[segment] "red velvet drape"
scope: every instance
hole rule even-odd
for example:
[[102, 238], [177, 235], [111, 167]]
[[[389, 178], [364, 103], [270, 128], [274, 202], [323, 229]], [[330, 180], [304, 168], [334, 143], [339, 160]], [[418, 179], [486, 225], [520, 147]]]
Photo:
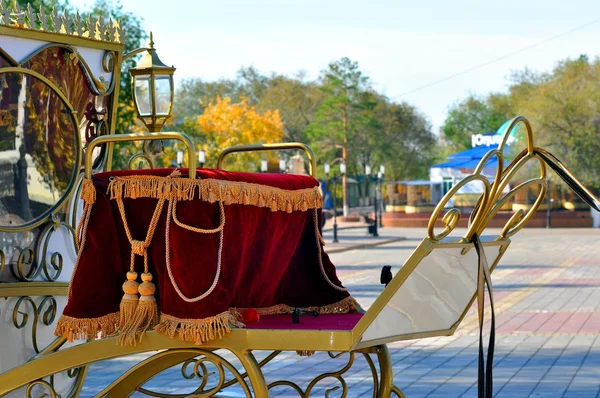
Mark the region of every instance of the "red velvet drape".
[[[289, 307], [322, 307], [324, 312], [346, 312], [354, 310], [348, 292], [333, 288], [328, 281], [341, 287], [334, 266], [318, 242], [313, 207], [303, 211], [276, 211], [253, 204], [230, 204], [223, 206], [225, 214], [222, 255], [222, 267], [216, 288], [206, 298], [194, 303], [185, 302], [176, 291], [166, 271], [165, 235], [166, 223], [170, 221], [170, 264], [174, 279], [185, 296], [194, 297], [204, 293], [212, 284], [216, 274], [219, 243], [219, 233], [206, 234], [185, 230], [167, 218], [168, 200], [164, 206], [148, 250], [149, 270], [153, 274], [156, 287], [155, 297], [162, 314], [184, 321], [200, 321], [235, 308], [256, 308], [265, 313], [289, 312]], [[121, 288], [130, 265], [131, 249], [116, 202], [108, 196], [107, 189], [112, 178], [136, 175], [168, 176], [173, 170], [149, 170], [145, 171], [124, 171], [98, 174], [93, 177], [96, 198], [91, 211], [85, 245], [79, 256], [78, 266], [71, 285], [71, 294], [63, 315], [63, 325], [57, 329], [58, 334], [72, 333], [82, 335], [82, 326], [76, 324], [80, 319], [88, 330], [83, 330], [83, 335], [89, 335], [96, 330], [108, 334], [116, 332], [115, 325], [103, 326], [101, 321], [94, 323], [93, 319], [104, 319], [118, 312], [123, 292]], [[199, 178], [242, 182], [283, 189], [290, 192], [315, 188], [319, 183], [311, 177], [280, 174], [235, 173], [218, 170], [202, 169], [197, 171]], [[179, 200], [175, 208], [179, 222], [198, 228], [212, 229], [218, 226], [220, 221], [219, 203], [196, 198], [192, 200]], [[144, 240], [158, 199], [147, 197], [123, 198], [126, 217], [133, 239]], [[136, 255], [135, 269], [140, 275], [143, 271], [143, 258]], [[322, 257], [323, 274], [319, 260], [319, 250]], [[317, 211], [320, 221], [321, 211], [319, 207]]]

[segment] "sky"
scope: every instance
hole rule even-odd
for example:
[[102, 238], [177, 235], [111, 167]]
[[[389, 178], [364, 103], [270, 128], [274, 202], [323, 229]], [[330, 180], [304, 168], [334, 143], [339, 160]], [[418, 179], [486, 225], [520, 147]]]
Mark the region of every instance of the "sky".
[[[273, 72], [292, 76], [304, 70], [312, 80], [331, 62], [346, 57], [358, 62], [361, 70], [367, 74], [377, 90], [395, 101], [405, 101], [417, 107], [428, 119], [437, 133], [447, 114], [449, 107], [471, 94], [480, 95], [505, 91], [510, 84], [510, 73], [527, 68], [540, 72], [550, 71], [560, 60], [586, 54], [592, 58], [600, 55], [600, 0], [557, 0], [449, 1], [361, 0], [170, 0], [122, 0], [123, 8], [142, 17], [145, 29], [154, 33], [155, 46], [162, 61], [177, 68], [175, 80], [196, 77], [208, 80], [233, 77], [241, 66], [253, 66], [265, 74]], [[86, 8], [92, 0], [69, 0], [77, 8]]]

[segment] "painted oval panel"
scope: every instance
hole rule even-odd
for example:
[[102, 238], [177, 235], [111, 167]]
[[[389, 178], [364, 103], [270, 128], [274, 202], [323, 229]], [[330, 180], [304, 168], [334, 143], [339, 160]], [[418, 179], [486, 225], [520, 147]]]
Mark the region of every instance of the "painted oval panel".
[[12, 68], [1, 68], [0, 74], [0, 229], [10, 229], [32, 225], [48, 217], [55, 208], [61, 205], [72, 188], [78, 171], [79, 153], [79, 136], [76, 117], [72, 114], [67, 104], [50, 84], [29, 72]]

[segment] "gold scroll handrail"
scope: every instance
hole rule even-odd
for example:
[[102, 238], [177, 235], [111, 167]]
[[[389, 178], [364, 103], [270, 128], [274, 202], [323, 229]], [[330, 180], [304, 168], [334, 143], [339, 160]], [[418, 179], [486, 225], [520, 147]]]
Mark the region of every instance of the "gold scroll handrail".
[[197, 163], [195, 154], [194, 143], [187, 135], [177, 132], [156, 132], [152, 133], [146, 133], [120, 134], [100, 136], [92, 140], [88, 145], [85, 158], [85, 178], [92, 178], [93, 164], [92, 154], [95, 147], [102, 144], [114, 142], [140, 141], [147, 141], [176, 139], [181, 142], [186, 146], [188, 159], [189, 178], [195, 179], [196, 175], [196, 167]]
[[[534, 146], [533, 130], [529, 120], [521, 115], [504, 124], [498, 131], [502, 136], [499, 146], [486, 153], [472, 174], [466, 177], [453, 187], [439, 202], [429, 220], [428, 227], [428, 237], [434, 241], [439, 241], [445, 238], [458, 224], [461, 215], [460, 210], [454, 208], [447, 211], [442, 218], [444, 229], [437, 235], [434, 230], [436, 222], [448, 203], [459, 190], [469, 183], [475, 181], [481, 181], [484, 191], [470, 216], [466, 234], [462, 237], [464, 242], [469, 242], [474, 234], [480, 235], [502, 207], [510, 199], [518, 192], [532, 186], [540, 186], [540, 191], [534, 203], [527, 212], [520, 210], [514, 214], [503, 227], [500, 237], [507, 238], [517, 233], [526, 224], [541, 205], [547, 190], [547, 180], [546, 165], [554, 170], [575, 192], [581, 198], [593, 208], [600, 212], [600, 202], [554, 155], [543, 149]], [[510, 134], [519, 125], [523, 125], [526, 135], [526, 147], [514, 159], [509, 165], [504, 165], [504, 149]], [[538, 162], [540, 171], [539, 176], [523, 182], [511, 189], [507, 194], [503, 191], [517, 172], [529, 161]], [[493, 183], [483, 174], [483, 170], [487, 163], [494, 158], [498, 161]]]
[[305, 144], [296, 142], [292, 142], [290, 143], [257, 144], [235, 146], [229, 147], [225, 149], [219, 154], [217, 162], [217, 168], [222, 169], [223, 160], [228, 154], [240, 152], [265, 151], [293, 149], [302, 149], [306, 154], [309, 161], [309, 175], [315, 178], [316, 166], [316, 162], [314, 154], [311, 148]]

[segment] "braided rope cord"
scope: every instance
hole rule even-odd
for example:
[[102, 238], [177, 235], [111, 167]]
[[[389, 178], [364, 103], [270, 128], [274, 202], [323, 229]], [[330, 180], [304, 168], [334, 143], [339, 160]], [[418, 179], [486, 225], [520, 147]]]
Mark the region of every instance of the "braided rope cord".
[[[179, 222], [176, 218], [176, 201], [173, 197], [168, 207], [167, 214], [166, 232], [165, 230], [166, 262], [167, 272], [170, 280], [179, 297], [186, 302], [191, 303], [199, 301], [211, 294], [215, 289], [220, 277], [222, 258], [222, 253], [224, 237], [225, 213], [224, 211], [223, 202], [219, 202], [220, 216], [220, 226], [214, 229], [203, 229], [190, 226]], [[219, 246], [217, 260], [217, 268], [213, 282], [206, 292], [196, 297], [190, 298], [183, 294], [176, 281], [171, 269], [170, 258], [170, 244], [169, 240], [170, 232], [171, 216], [178, 226], [194, 232], [207, 234], [219, 232]]]

